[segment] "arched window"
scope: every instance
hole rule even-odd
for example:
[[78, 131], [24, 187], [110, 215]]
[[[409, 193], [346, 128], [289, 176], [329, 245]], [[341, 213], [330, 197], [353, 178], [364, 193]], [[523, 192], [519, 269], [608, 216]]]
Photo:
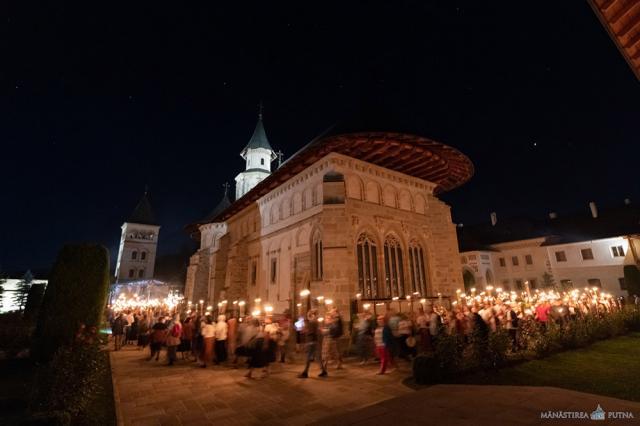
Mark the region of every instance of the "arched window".
[[265, 164], [264, 158], [262, 158], [260, 159], [261, 165], [263, 165]]
[[384, 247], [385, 282], [385, 297], [405, 297], [405, 292], [404, 271], [402, 249], [400, 244], [396, 237], [392, 236], [388, 236], [385, 240]]
[[362, 233], [358, 239], [357, 244], [358, 277], [359, 289], [360, 293], [366, 298], [378, 298], [382, 296], [378, 290], [377, 250], [375, 241], [370, 235]]
[[138, 276], [139, 278], [143, 278], [144, 276], [144, 269], [140, 269], [138, 272]]
[[146, 253], [147, 252], [143, 251], [141, 253], [141, 260], [146, 260]]
[[427, 279], [423, 248], [414, 239], [409, 246], [409, 260], [411, 284], [411, 289], [413, 293], [418, 292], [422, 296], [426, 296], [427, 294], [426, 290], [428, 285], [426, 285]]
[[136, 251], [132, 251], [131, 255], [131, 259], [134, 260], [138, 259], [137, 258], [138, 252]]
[[316, 232], [312, 240], [312, 274], [314, 280], [322, 280], [323, 274], [323, 245], [320, 233]]

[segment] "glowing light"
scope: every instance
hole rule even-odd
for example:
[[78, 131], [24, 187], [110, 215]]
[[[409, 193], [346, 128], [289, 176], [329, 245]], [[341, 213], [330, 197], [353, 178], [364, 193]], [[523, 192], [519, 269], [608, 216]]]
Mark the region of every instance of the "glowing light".
[[326, 299], [325, 302], [326, 305], [331, 305], [333, 304], [333, 300], [331, 299]]
[[269, 313], [273, 312], [273, 307], [270, 305], [266, 305], [264, 308], [265, 312]]
[[368, 303], [364, 303], [363, 306], [364, 309], [367, 310], [369, 309], [371, 305]]
[[309, 289], [305, 289], [301, 291], [300, 294], [301, 297], [306, 297], [310, 295], [311, 293]]
[[245, 306], [246, 302], [243, 300], [242, 300], [238, 302], [238, 305], [241, 306]]

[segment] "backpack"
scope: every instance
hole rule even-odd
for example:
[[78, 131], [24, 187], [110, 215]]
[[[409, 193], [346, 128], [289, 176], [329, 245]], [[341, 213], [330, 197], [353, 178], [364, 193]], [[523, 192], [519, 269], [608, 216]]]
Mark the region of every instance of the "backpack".
[[338, 338], [342, 336], [343, 334], [343, 325], [341, 317], [338, 317], [336, 321], [331, 325], [330, 330], [330, 336], [333, 338]]

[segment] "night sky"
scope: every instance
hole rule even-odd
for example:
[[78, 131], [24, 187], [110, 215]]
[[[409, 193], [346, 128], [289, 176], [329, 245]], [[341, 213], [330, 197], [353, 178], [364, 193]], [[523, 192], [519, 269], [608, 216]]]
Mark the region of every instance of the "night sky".
[[2, 167], [0, 186], [0, 265], [5, 272], [49, 268], [63, 242], [96, 241], [106, 245], [116, 257], [121, 225], [147, 186], [161, 228], [159, 250], [162, 255], [182, 250], [189, 241], [183, 225], [204, 216], [221, 199], [223, 182], [232, 180], [245, 164], [239, 155], [254, 129], [259, 101], [263, 100], [266, 132], [273, 147], [290, 155], [333, 123], [369, 102], [377, 102], [414, 123], [420, 134], [459, 148], [473, 160], [477, 172], [469, 183], [443, 197], [452, 207], [455, 222], [488, 221], [491, 210], [500, 217], [583, 210], [592, 199], [601, 206], [621, 204], [626, 196], [640, 203], [638, 180], [640, 85], [585, 0], [527, 2], [430, 1], [310, 2], [172, 2], [170, 6], [139, 2], [89, 2], [35, 7], [32, 2], [16, 2], [0, 26], [3, 35], [0, 110], [0, 139]]

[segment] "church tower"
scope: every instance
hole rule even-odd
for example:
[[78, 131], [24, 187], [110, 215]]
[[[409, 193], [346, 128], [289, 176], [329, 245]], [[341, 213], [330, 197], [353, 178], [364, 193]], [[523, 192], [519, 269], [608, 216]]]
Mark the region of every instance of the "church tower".
[[154, 275], [154, 270], [158, 237], [160, 227], [155, 221], [146, 189], [145, 192], [133, 212], [123, 224], [115, 275], [117, 282], [136, 280], [152, 279]]
[[267, 139], [263, 123], [262, 114], [262, 106], [260, 106], [260, 110], [256, 127], [250, 140], [246, 147], [241, 151], [240, 155], [246, 162], [245, 170], [237, 175], [235, 179], [236, 183], [236, 200], [240, 198], [264, 179], [270, 175], [271, 171], [271, 162], [277, 158], [277, 155], [271, 147]]

